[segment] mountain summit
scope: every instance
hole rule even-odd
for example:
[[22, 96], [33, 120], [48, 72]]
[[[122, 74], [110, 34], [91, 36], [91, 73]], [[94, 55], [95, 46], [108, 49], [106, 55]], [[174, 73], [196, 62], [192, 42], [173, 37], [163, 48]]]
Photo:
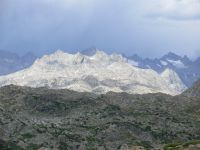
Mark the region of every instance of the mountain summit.
[[[44, 86], [55, 89], [65, 89], [63, 88], [84, 92], [93, 92], [98, 94], [107, 93], [108, 91], [121, 92], [144, 94], [145, 93], [155, 93], [160, 92], [175, 95], [180, 93], [187, 88], [185, 86], [181, 81], [178, 76], [172, 70], [166, 75], [159, 74], [154, 71], [150, 69], [142, 69], [133, 66], [129, 64], [128, 60], [121, 55], [117, 54], [113, 54], [109, 55], [102, 51], [97, 50], [92, 56], [84, 55], [80, 53], [73, 54], [65, 53], [59, 50], [52, 54], [43, 56], [42, 58], [36, 60], [32, 66], [24, 70], [5, 76], [0, 77], [0, 86], [12, 84], [24, 86], [39, 87], [44, 87]], [[177, 82], [170, 82], [172, 81], [179, 81]]]

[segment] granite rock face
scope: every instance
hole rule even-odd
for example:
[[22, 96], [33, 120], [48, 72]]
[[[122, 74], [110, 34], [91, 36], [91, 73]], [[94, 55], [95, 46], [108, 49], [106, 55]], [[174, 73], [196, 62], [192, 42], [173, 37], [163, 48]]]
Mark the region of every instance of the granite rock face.
[[183, 84], [177, 73], [170, 69], [166, 69], [162, 74], [160, 74], [150, 69], [142, 69], [131, 65], [126, 58], [121, 55], [117, 54], [112, 54], [110, 55], [102, 51], [97, 51], [94, 55], [90, 56], [84, 55], [80, 53], [70, 54], [59, 50], [54, 53], [49, 55], [46, 55], [41, 58], [36, 60], [33, 65], [23, 70], [4, 76], [0, 76], [0, 87], [12, 84], [21, 86], [38, 87], [46, 87], [54, 89], [67, 89], [74, 90], [80, 92], [92, 92], [96, 94], [104, 94], [110, 91], [117, 92], [124, 92], [132, 94], [136, 94], [157, 93], [159, 92], [172, 95], [178, 95], [188, 88]]

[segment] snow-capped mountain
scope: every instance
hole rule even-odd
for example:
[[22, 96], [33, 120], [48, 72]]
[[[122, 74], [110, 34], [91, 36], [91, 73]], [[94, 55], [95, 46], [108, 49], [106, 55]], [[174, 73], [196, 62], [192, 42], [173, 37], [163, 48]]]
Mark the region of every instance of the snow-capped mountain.
[[0, 75], [4, 75], [18, 71], [30, 66], [31, 66], [36, 59], [36, 55], [35, 57], [34, 54], [30, 53], [30, 52], [24, 55], [25, 56], [20, 56], [15, 53], [10, 52], [6, 51], [0, 50]]
[[58, 89], [63, 88], [71, 89], [77, 91], [84, 91], [98, 93], [105, 93], [109, 91], [120, 92], [137, 93], [139, 94], [160, 92], [175, 95], [180, 93], [186, 89], [186, 87], [181, 81], [178, 76], [174, 71], [170, 70], [166, 70], [163, 74], [159, 74], [151, 69], [142, 69], [133, 66], [129, 64], [128, 59], [122, 56], [123, 55], [113, 54], [109, 55], [102, 51], [96, 50], [92, 55], [88, 56], [80, 53], [72, 54], [65, 53], [61, 51], [58, 51], [50, 55], [46, 55], [41, 58], [36, 60], [32, 66], [28, 68], [18, 72], [5, 76], [0, 76], [0, 86], [11, 84], [19, 85], [23, 86], [40, 87], [46, 86], [50, 88]]
[[[200, 70], [199, 65], [200, 67], [200, 61], [198, 62], [200, 59], [200, 58], [195, 61], [191, 61], [187, 56], [182, 57], [175, 54], [171, 52], [169, 52], [169, 53], [160, 58], [152, 59], [146, 58], [144, 59], [136, 55], [130, 56], [132, 57], [127, 57], [129, 60], [130, 64], [131, 64], [140, 68], [147, 69], [152, 69], [157, 72], [160, 73], [161, 73], [168, 68], [169, 68], [175, 71], [179, 76], [185, 85], [189, 87], [196, 81], [200, 78]], [[133, 62], [135, 63], [132, 63]]]

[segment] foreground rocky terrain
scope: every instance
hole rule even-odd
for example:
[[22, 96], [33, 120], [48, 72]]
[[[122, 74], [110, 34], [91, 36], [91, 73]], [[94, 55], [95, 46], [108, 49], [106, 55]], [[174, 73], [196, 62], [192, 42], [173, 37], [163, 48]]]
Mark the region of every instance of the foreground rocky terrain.
[[90, 93], [80, 93], [68, 90], [55, 90], [44, 88], [38, 88], [22, 87], [11, 85], [0, 88], [0, 150], [64, 150], [73, 149], [82, 150], [86, 149], [113, 150], [119, 149], [123, 150], [134, 149], [159, 149], [170, 150], [177, 149], [194, 150], [199, 149], [200, 131], [200, 113], [199, 82], [196, 85], [181, 95], [177, 96], [172, 96], [158, 93], [158, 94], [133, 95], [125, 93], [116, 93], [110, 92], [104, 95], [97, 95]]

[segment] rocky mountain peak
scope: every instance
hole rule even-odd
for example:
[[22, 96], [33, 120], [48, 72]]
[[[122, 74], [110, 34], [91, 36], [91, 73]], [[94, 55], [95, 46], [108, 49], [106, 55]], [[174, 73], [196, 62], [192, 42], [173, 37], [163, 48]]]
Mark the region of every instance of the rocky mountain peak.
[[172, 52], [169, 52], [161, 58], [164, 60], [168, 60], [166, 59], [173, 60], [181, 60], [182, 58], [182, 57]]

